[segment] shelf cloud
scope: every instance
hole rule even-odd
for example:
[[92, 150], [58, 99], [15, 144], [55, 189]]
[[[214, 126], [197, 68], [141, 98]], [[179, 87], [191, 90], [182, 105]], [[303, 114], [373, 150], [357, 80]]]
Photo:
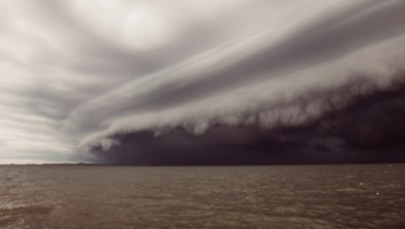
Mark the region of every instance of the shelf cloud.
[[405, 161], [401, 140], [404, 136], [405, 70], [405, 2], [397, 0], [339, 0], [325, 1], [299, 0], [295, 2], [255, 0], [230, 0], [220, 4], [213, 0], [203, 2], [195, 0], [143, 1], [98, 0], [84, 1], [17, 0], [10, 2], [0, 1], [0, 78], [3, 82], [0, 86], [0, 162], [39, 162], [80, 161], [127, 164], [242, 164]]

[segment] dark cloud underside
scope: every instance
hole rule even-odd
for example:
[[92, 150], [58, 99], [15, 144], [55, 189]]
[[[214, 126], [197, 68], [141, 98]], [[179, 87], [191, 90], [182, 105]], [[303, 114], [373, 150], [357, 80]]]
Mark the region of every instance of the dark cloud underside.
[[183, 129], [177, 129], [162, 136], [156, 136], [153, 132], [145, 131], [118, 135], [113, 137], [121, 143], [107, 150], [95, 147], [92, 151], [101, 163], [133, 164], [140, 165], [224, 165], [264, 164], [327, 163], [365, 163], [388, 162], [405, 162], [405, 141], [405, 85], [400, 82], [392, 88], [382, 91], [376, 89], [365, 95], [358, 92], [359, 88], [345, 89], [339, 93], [351, 93], [353, 97], [345, 109], [335, 110], [336, 106], [330, 99], [325, 105], [329, 110], [325, 115], [304, 125], [291, 127], [279, 126], [270, 130], [261, 129], [254, 125], [232, 127], [217, 125], [201, 136], [188, 133]]

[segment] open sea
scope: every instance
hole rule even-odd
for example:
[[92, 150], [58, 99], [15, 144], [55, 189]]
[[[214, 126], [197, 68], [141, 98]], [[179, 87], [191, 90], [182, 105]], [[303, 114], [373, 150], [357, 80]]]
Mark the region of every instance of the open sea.
[[142, 167], [108, 166], [78, 166], [56, 165], [39, 166], [29, 165], [0, 166], [0, 228], [141, 228], [401, 228], [405, 228], [405, 164], [400, 164], [367, 165], [250, 166], [208, 167]]

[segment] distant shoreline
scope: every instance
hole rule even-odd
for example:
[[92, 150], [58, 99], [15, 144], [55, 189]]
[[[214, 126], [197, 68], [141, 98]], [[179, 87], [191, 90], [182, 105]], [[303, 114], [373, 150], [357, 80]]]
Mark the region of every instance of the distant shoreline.
[[405, 164], [405, 162], [375, 162], [371, 163], [365, 162], [359, 162], [347, 163], [341, 162], [343, 163], [307, 163], [303, 164], [297, 163], [292, 163], [258, 164], [152, 164], [148, 165], [136, 164], [111, 163], [110, 164], [94, 163], [49, 163], [37, 164], [33, 163], [23, 164], [16, 164], [12, 163], [6, 164], [0, 164], [0, 166], [86, 166], [90, 167], [107, 166], [114, 166], [121, 167], [119, 166], [126, 167], [126, 166], [133, 167], [214, 167], [221, 166], [226, 167], [230, 167], [257, 166], [317, 166], [340, 165], [396, 165]]

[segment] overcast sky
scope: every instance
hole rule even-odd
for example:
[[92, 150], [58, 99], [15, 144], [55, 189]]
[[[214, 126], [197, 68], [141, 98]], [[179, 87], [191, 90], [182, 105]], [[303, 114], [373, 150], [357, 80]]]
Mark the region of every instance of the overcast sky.
[[[56, 162], [138, 160], [129, 155], [120, 160], [113, 155], [161, 152], [162, 148], [150, 150], [149, 146], [166, 141], [161, 147], [172, 147], [182, 141], [187, 147], [178, 148], [192, 154], [198, 148], [209, 145], [211, 151], [221, 144], [215, 141], [221, 137], [239, 153], [248, 144], [248, 151], [265, 135], [274, 135], [273, 129], [311, 126], [315, 120], [325, 120], [326, 114], [341, 111], [339, 125], [351, 126], [352, 117], [371, 117], [382, 117], [378, 112], [396, 100], [397, 112], [404, 99], [402, 88], [394, 88], [405, 74], [405, 0], [292, 0], [168, 0], [164, 1], [92, 0], [0, 0], [0, 163], [27, 163]], [[361, 137], [366, 126], [381, 138], [383, 132], [397, 133], [399, 126], [386, 130], [372, 125], [370, 120], [359, 128], [360, 132], [332, 134], [327, 138], [310, 137], [317, 149], [332, 148], [337, 145], [361, 146], [363, 139], [354, 143], [350, 134]], [[348, 115], [349, 105], [366, 103], [367, 98], [371, 98], [375, 110]], [[259, 145], [261, 150], [285, 150], [277, 134], [277, 142], [265, 147], [263, 141]], [[346, 147], [347, 152], [368, 147]], [[396, 124], [404, 118], [390, 116]], [[232, 150], [228, 149], [224, 157], [232, 157]], [[229, 130], [222, 132], [222, 128], [233, 129], [231, 138]], [[131, 144], [123, 151], [119, 151], [125, 144]], [[333, 109], [324, 105], [332, 101]], [[363, 118], [357, 118], [353, 123], [362, 122]]]

